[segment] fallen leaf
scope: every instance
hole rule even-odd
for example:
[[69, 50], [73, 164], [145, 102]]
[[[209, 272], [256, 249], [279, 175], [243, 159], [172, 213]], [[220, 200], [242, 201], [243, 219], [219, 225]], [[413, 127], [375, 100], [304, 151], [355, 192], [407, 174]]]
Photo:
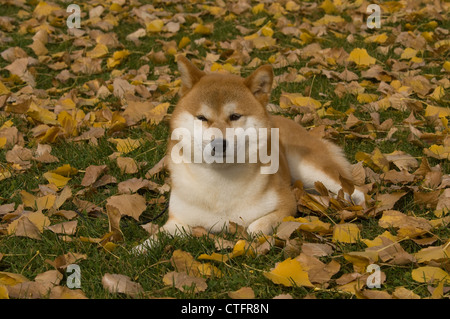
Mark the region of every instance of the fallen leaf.
[[232, 299], [253, 299], [255, 298], [255, 294], [252, 288], [250, 287], [243, 287], [235, 291], [232, 291], [228, 292], [228, 296]]
[[334, 226], [333, 231], [333, 235], [332, 240], [333, 242], [352, 243], [356, 243], [360, 238], [360, 231], [357, 225], [355, 224], [345, 223], [343, 224], [338, 224]]
[[184, 272], [177, 272], [173, 271], [168, 273], [164, 275], [163, 280], [164, 284], [169, 286], [173, 286], [182, 291], [182, 292], [191, 291], [195, 293], [201, 292], [207, 289], [206, 279], [198, 277], [190, 276]]
[[298, 261], [294, 259], [289, 258], [279, 263], [269, 272], [265, 272], [262, 274], [273, 282], [277, 284], [281, 284], [288, 287], [294, 286], [298, 286], [315, 287], [310, 281], [308, 277], [308, 273], [303, 269], [301, 265]]
[[430, 266], [423, 266], [425, 267], [420, 267], [413, 270], [411, 274], [413, 279], [414, 280], [418, 282], [425, 283], [432, 283], [436, 281], [445, 281], [447, 284], [450, 283], [450, 276], [447, 272], [442, 269], [438, 267]]
[[173, 252], [171, 259], [171, 263], [175, 269], [179, 272], [184, 272], [191, 275], [198, 277], [204, 276], [209, 277], [218, 277], [218, 278], [222, 277], [222, 272], [216, 267], [208, 263], [201, 263], [195, 260], [190, 253], [183, 251], [178, 249]]
[[105, 289], [111, 293], [122, 293], [128, 295], [132, 297], [136, 297], [143, 293], [143, 289], [140, 284], [132, 281], [130, 277], [124, 275], [118, 274], [114, 274], [106, 273], [102, 278], [102, 284]]
[[91, 186], [98, 178], [102, 173], [106, 171], [107, 167], [106, 165], [90, 165], [90, 166], [86, 168], [86, 170], [85, 174], [81, 183], [81, 185], [87, 187], [87, 186]]
[[358, 48], [354, 48], [356, 49], [353, 49], [349, 56], [347, 60], [355, 63], [359, 66], [366, 67], [375, 64], [376, 60], [367, 53], [366, 49]]

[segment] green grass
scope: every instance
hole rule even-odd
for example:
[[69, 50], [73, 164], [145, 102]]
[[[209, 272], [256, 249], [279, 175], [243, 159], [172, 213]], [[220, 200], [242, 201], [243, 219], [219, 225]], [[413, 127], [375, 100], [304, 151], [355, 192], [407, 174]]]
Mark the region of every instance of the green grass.
[[[198, 293], [189, 291], [182, 292], [174, 287], [163, 285], [162, 276], [175, 268], [169, 262], [174, 250], [179, 249], [189, 252], [195, 258], [202, 254], [210, 254], [216, 251], [213, 240], [205, 236], [200, 238], [162, 236], [160, 242], [149, 254], [135, 255], [130, 250], [149, 236], [139, 225], [158, 216], [165, 209], [166, 204], [149, 204], [139, 221], [126, 217], [121, 219], [121, 229], [125, 238], [111, 253], [98, 244], [81, 241], [79, 236], [99, 238], [108, 232], [109, 225], [106, 213], [94, 216], [78, 210], [70, 200], [61, 207], [67, 210], [76, 210], [79, 214], [77, 232], [72, 241], [65, 241], [50, 231], [44, 230], [41, 241], [8, 235], [0, 227], [0, 271], [22, 274], [30, 279], [43, 272], [54, 268], [46, 261], [69, 252], [85, 253], [88, 258], [79, 262], [82, 278], [82, 289], [88, 298], [128, 298], [124, 295], [112, 294], [103, 289], [101, 280], [105, 273], [122, 274], [141, 284], [145, 292], [141, 297], [210, 298], [228, 298], [228, 292], [247, 286], [252, 287], [257, 298], [272, 298], [280, 294], [291, 294], [295, 299], [313, 295], [317, 298], [355, 298], [350, 294], [336, 290], [335, 279], [344, 274], [353, 272], [353, 265], [344, 259], [343, 253], [365, 250], [366, 246], [361, 240], [354, 244], [336, 244], [335, 251], [331, 257], [321, 257], [322, 262], [339, 261], [342, 269], [331, 279], [329, 287], [315, 290], [303, 287], [286, 287], [272, 283], [263, 274], [285, 259], [287, 254], [282, 247], [272, 247], [268, 254], [254, 257], [242, 256], [215, 265], [223, 272], [223, 278], [208, 278], [208, 290]], [[107, 165], [109, 174], [117, 178], [117, 183], [134, 177], [145, 178], [145, 173], [165, 155], [169, 130], [167, 120], [158, 125], [140, 124], [114, 134], [113, 138], [145, 138], [144, 145], [126, 155], [144, 163], [137, 174], [122, 174], [115, 161], [109, 158], [116, 148], [107, 135], [98, 139], [98, 146], [61, 140], [53, 144], [52, 154], [59, 159], [59, 163], [43, 164], [32, 161], [32, 167], [24, 172], [13, 172], [13, 177], [0, 181], [0, 204], [12, 203], [21, 204], [20, 190], [32, 192], [46, 182], [43, 174], [63, 164], [68, 164], [82, 171], [90, 165]], [[192, 34], [190, 27], [196, 19], [191, 17], [172, 38], [167, 39], [160, 34], [149, 34], [141, 39], [140, 47], [125, 39], [127, 35], [144, 26], [122, 11], [119, 16], [123, 21], [110, 31], [117, 34], [120, 43], [131, 53], [117, 69], [126, 72], [150, 64], [149, 81], [159, 78], [151, 72], [159, 65], [141, 59], [147, 52], [161, 50], [163, 41], [175, 40], [177, 44], [184, 35], [191, 38], [190, 51], [201, 61], [210, 50], [219, 54], [224, 53], [219, 43], [241, 36], [235, 25], [240, 24], [255, 32], [260, 28], [251, 23], [264, 16], [268, 22], [274, 18], [268, 13], [238, 17], [233, 21], [222, 21], [209, 14], [200, 16], [204, 23], [214, 23], [214, 32], [206, 38], [215, 44], [214, 48], [193, 43], [204, 35]], [[381, 141], [366, 139], [349, 139], [344, 132], [334, 136], [351, 162], [356, 163], [355, 154], [360, 151], [370, 153], [377, 147], [383, 154], [401, 150], [419, 159], [423, 156], [423, 148], [406, 142], [410, 130], [401, 122], [411, 114], [390, 108], [379, 112], [381, 122], [392, 117], [398, 130], [394, 135], [395, 141]], [[336, 95], [334, 83], [321, 74], [299, 83], [282, 83], [273, 91], [271, 102], [277, 105], [282, 92], [303, 93], [309, 88], [312, 97], [324, 103], [330, 101], [330, 106], [342, 113], [354, 107], [356, 116], [366, 122], [371, 122], [370, 115], [362, 108], [355, 95], [348, 94], [341, 98]], [[74, 88], [81, 98], [91, 98], [82, 91], [82, 85], [91, 80], [107, 81], [111, 79], [111, 70], [106, 69], [106, 58], [102, 63], [102, 72], [94, 75], [80, 75], [64, 84], [53, 79], [61, 71], [53, 71], [44, 62], [35, 67], [37, 84], [36, 89], [48, 90], [53, 88], [50, 98], [57, 99]], [[430, 296], [426, 286], [412, 280], [411, 272], [417, 265], [381, 266], [387, 278], [381, 289], [391, 293], [400, 285], [424, 297]], [[329, 32], [320, 43], [322, 47], [342, 48], [348, 52], [356, 48], [366, 48], [369, 54], [384, 64], [389, 59], [398, 58], [391, 49], [387, 55], [379, 53], [376, 45], [364, 43], [364, 36], [356, 34], [354, 44]], [[0, 112], [0, 126], [10, 118], [24, 136], [26, 147], [35, 147], [36, 143], [30, 131], [35, 126], [23, 116]], [[104, 208], [108, 197], [117, 194], [117, 184], [109, 184], [76, 196]], [[434, 217], [431, 211], [414, 203], [411, 192], [399, 201], [394, 208], [430, 219]], [[27, 46], [32, 43], [32, 34], [20, 34], [11, 32], [12, 42], [0, 45], [0, 52], [15, 46], [22, 47], [31, 57], [35, 54]], [[361, 238], [372, 239], [384, 232], [376, 218], [362, 218], [358, 221], [362, 226]], [[50, 55], [64, 51], [70, 54], [82, 47], [73, 48], [73, 41], [59, 38], [46, 46]], [[118, 98], [111, 96], [92, 106], [83, 106], [85, 112], [100, 109], [102, 103], [114, 111], [120, 111], [122, 104]], [[284, 35], [274, 27], [281, 48], [302, 48], [300, 44], [291, 42], [292, 37]], [[177, 12], [178, 6], [169, 2], [136, 1], [142, 3], [150, 3], [173, 14]], [[69, 184], [74, 194], [85, 189], [81, 183], [84, 174], [80, 173], [73, 177]], [[443, 245], [450, 235], [450, 229], [443, 227], [433, 231], [439, 238], [436, 244]], [[258, 57], [265, 62], [277, 50], [261, 50], [252, 52], [251, 58]], [[419, 251], [422, 247], [409, 240], [400, 243], [409, 254]], [[2, 4], [2, 15], [14, 17], [20, 8]], [[442, 78], [440, 67], [423, 67], [422, 73]], [[431, 165], [440, 164], [445, 175], [450, 172], [449, 162], [428, 158]], [[138, 191], [149, 201], [161, 197], [157, 192]], [[186, 12], [200, 13], [199, 7], [190, 3], [182, 3]], [[309, 19], [316, 20], [325, 15], [318, 9], [310, 12]], [[151, 180], [163, 185], [167, 174], [161, 172]], [[26, 85], [16, 81], [8, 87], [15, 93]], [[0, 168], [6, 165], [6, 149], [0, 149]], [[176, 64], [172, 56], [167, 57], [171, 72], [176, 71]], [[336, 121], [336, 127], [341, 127], [347, 118], [326, 117]], [[4, 83], [8, 83], [9, 71], [1, 70], [0, 75]], [[307, 66], [308, 61], [300, 61], [291, 67], [298, 69]], [[286, 13], [290, 22], [298, 22], [299, 17], [292, 13]], [[152, 222], [163, 225], [167, 217], [167, 213]], [[52, 225], [66, 220], [62, 217], [51, 216]], [[433, 125], [423, 124], [421, 130], [434, 132]], [[248, 75], [253, 70], [243, 65], [241, 74]], [[310, 237], [301, 232], [297, 234], [302, 240], [309, 241]], [[177, 101], [175, 97], [170, 99], [170, 113]], [[275, 69], [276, 76], [286, 72], [287, 68]], [[0, 58], [0, 69], [10, 64]], [[377, 139], [385, 137], [386, 132], [376, 132]], [[367, 128], [362, 124], [360, 134], [368, 134]], [[14, 23], [16, 30], [23, 21], [18, 18]], [[394, 27], [404, 28], [404, 21], [399, 21]], [[447, 100], [436, 104], [448, 107], [448, 89]], [[386, 185], [378, 184], [373, 188], [383, 190]], [[227, 238], [237, 240], [232, 234], [222, 234]], [[284, 115], [293, 117], [298, 113], [294, 111]], [[339, 66], [333, 71], [342, 72], [344, 68]], [[65, 284], [67, 277], [65, 273], [61, 285]], [[28, 1], [33, 8], [37, 1]], [[344, 19], [350, 21], [351, 17], [345, 14]], [[361, 70], [351, 69], [359, 75]], [[171, 194], [165, 194], [166, 202]], [[65, 3], [57, 1], [63, 8]], [[333, 216], [336, 223], [340, 220]]]

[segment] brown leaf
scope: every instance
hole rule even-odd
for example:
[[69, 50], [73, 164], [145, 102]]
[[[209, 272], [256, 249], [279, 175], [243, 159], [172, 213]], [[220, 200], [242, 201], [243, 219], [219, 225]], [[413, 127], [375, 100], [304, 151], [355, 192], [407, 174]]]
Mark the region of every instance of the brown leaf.
[[62, 271], [66, 269], [68, 265], [77, 263], [81, 260], [87, 259], [87, 255], [78, 253], [74, 253], [70, 252], [68, 253], [57, 257], [52, 261], [47, 259], [46, 262], [54, 267], [60, 271]]
[[117, 208], [121, 215], [125, 215], [130, 216], [139, 221], [139, 217], [146, 208], [146, 202], [144, 197], [140, 195], [136, 194], [128, 195], [130, 194], [124, 194], [122, 195], [113, 196], [107, 199], [106, 208], [113, 206], [113, 207]]
[[140, 188], [145, 188], [149, 190], [156, 190], [159, 186], [159, 185], [149, 180], [140, 178], [133, 178], [119, 183], [118, 186], [118, 193], [121, 194], [129, 194], [137, 192]]
[[135, 297], [143, 293], [143, 289], [140, 284], [132, 281], [130, 277], [124, 275], [118, 274], [114, 274], [106, 273], [102, 278], [102, 284], [105, 289], [111, 293], [123, 293], [132, 297]]
[[317, 257], [321, 257], [330, 255], [333, 251], [333, 249], [330, 245], [326, 244], [310, 243], [303, 243], [301, 247], [302, 253], [308, 255]]
[[163, 280], [164, 284], [169, 286], [173, 286], [182, 291], [182, 292], [191, 291], [195, 293], [201, 292], [207, 289], [206, 279], [198, 277], [191, 276], [184, 272], [177, 272], [173, 271], [168, 273], [164, 275]]
[[136, 163], [134, 159], [129, 157], [118, 157], [117, 160], [117, 164], [122, 174], [133, 174], [138, 172], [138, 168]]
[[86, 170], [85, 174], [81, 183], [81, 185], [87, 187], [87, 186], [91, 186], [98, 178], [107, 168], [107, 166], [105, 165], [95, 166], [97, 165], [90, 165], [90, 166], [86, 168]]
[[159, 162], [146, 173], [145, 178], [150, 178], [154, 175], [160, 172], [166, 167], [167, 167], [167, 156], [164, 156]]
[[232, 299], [253, 299], [255, 298], [255, 294], [252, 288], [250, 287], [243, 287], [235, 291], [232, 291], [228, 292], [228, 296]]
[[49, 297], [51, 299], [88, 299], [85, 295], [83, 291], [80, 289], [71, 289], [65, 286], [55, 286], [51, 291]]
[[49, 227], [45, 228], [57, 234], [72, 235], [74, 235], [76, 231], [76, 226], [77, 228], [78, 221], [69, 221], [67, 222], [59, 223], [51, 226], [47, 226]]

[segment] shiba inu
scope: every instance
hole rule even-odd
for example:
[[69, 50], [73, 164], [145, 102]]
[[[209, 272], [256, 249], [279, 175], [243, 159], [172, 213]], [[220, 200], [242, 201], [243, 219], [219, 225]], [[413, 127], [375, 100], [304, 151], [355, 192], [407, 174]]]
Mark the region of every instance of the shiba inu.
[[[313, 188], [316, 181], [320, 181], [331, 193], [336, 194], [342, 189], [341, 178], [352, 181], [351, 167], [339, 147], [328, 141], [309, 134], [307, 130], [292, 120], [279, 116], [270, 115], [266, 109], [270, 96], [273, 79], [273, 71], [270, 65], [261, 66], [246, 78], [228, 74], [207, 74], [199, 69], [183, 56], [178, 56], [177, 61], [181, 79], [180, 98], [173, 112], [170, 122], [171, 137], [168, 146], [168, 167], [171, 178], [171, 191], [168, 220], [161, 230], [173, 234], [189, 231], [190, 227], [201, 226], [212, 232], [222, 231], [231, 221], [246, 227], [248, 232], [270, 234], [283, 218], [297, 213], [297, 204], [291, 189], [292, 182], [300, 180], [306, 189]], [[356, 189], [352, 194], [346, 194], [347, 198], [358, 204], [364, 202], [364, 194]], [[142, 249], [151, 244], [150, 239], [137, 248]]]

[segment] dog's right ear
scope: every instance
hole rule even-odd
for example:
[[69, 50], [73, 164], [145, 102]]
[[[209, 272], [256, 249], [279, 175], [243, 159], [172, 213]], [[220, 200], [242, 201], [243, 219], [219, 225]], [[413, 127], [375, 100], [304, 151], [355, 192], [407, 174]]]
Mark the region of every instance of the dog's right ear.
[[181, 81], [182, 83], [180, 91], [180, 95], [182, 96], [190, 90], [205, 74], [204, 72], [200, 70], [195, 66], [185, 57], [181, 55], [178, 55], [177, 58], [178, 69], [181, 75]]

